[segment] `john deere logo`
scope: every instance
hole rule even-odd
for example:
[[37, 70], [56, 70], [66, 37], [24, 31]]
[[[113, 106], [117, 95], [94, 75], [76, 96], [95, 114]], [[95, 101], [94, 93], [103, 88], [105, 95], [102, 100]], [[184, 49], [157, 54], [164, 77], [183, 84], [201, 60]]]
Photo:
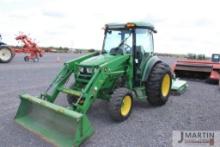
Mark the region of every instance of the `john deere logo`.
[[212, 131], [174, 131], [173, 134], [173, 147], [198, 147], [212, 147], [217, 146], [215, 136], [216, 138], [216, 132]]

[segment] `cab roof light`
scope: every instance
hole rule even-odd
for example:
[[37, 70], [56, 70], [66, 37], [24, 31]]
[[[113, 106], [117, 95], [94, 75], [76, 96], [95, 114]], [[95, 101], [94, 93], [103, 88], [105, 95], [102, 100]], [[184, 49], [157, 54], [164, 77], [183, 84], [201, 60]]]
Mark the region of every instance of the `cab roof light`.
[[127, 23], [126, 27], [127, 25], [127, 28], [134, 28], [135, 26], [135, 24], [133, 23]]

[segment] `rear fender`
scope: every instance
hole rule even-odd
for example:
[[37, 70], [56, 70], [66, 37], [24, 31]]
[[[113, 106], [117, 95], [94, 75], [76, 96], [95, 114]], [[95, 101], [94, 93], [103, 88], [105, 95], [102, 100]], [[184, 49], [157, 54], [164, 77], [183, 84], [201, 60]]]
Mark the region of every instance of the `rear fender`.
[[144, 69], [142, 73], [142, 81], [147, 81], [151, 71], [156, 64], [162, 62], [161, 59], [160, 59], [156, 56], [154, 56], [150, 58], [146, 63]]

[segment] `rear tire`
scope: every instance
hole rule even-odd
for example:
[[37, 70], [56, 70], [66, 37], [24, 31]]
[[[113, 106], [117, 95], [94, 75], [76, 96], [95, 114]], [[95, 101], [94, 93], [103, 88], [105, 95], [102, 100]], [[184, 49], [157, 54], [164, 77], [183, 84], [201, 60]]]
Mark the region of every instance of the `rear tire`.
[[148, 80], [146, 84], [146, 89], [148, 97], [147, 98], [148, 101], [151, 105], [158, 106], [164, 105], [167, 101], [170, 94], [172, 82], [172, 76], [171, 71], [169, 65], [166, 64], [162, 62], [158, 63], [153, 67], [153, 68], [149, 76]]
[[110, 116], [111, 116], [113, 120], [118, 121], [123, 121], [127, 119], [130, 115], [132, 110], [133, 104], [133, 100], [132, 93], [129, 89], [125, 88], [117, 88], [113, 93], [109, 102], [108, 109], [109, 107]]
[[10, 62], [13, 58], [14, 56], [12, 51], [9, 47], [5, 46], [1, 46], [0, 49], [0, 63], [6, 63]]

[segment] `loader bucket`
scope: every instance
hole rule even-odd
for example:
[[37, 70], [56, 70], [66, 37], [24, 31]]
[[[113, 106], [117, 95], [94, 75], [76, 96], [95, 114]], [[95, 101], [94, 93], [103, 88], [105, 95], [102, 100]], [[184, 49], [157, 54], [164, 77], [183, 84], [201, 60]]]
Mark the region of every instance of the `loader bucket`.
[[54, 104], [44, 100], [25, 94], [20, 96], [21, 102], [14, 120], [19, 124], [25, 128], [38, 135], [47, 141], [57, 146], [67, 147], [72, 146], [76, 147], [80, 145], [85, 139], [92, 135], [93, 129], [86, 115]]

